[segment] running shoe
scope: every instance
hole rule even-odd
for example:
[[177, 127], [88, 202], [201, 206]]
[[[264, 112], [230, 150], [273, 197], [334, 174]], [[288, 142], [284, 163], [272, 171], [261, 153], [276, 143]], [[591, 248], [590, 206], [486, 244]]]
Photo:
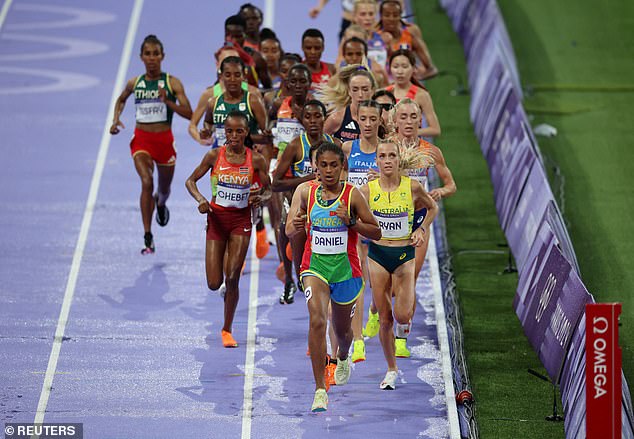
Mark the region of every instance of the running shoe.
[[343, 385], [347, 383], [350, 377], [351, 371], [349, 357], [344, 360], [337, 358], [337, 363], [334, 375], [336, 385]]
[[396, 338], [395, 341], [395, 356], [399, 358], [409, 358], [411, 354], [409, 350], [406, 345], [407, 339], [403, 338]]
[[353, 353], [351, 358], [353, 363], [357, 363], [363, 361], [365, 361], [366, 357], [365, 350], [365, 344], [363, 339], [358, 340], [354, 341], [353, 348]]
[[238, 347], [238, 343], [235, 340], [230, 332], [223, 330], [221, 332], [222, 342], [224, 347], [227, 348], [234, 348]]
[[276, 277], [283, 283], [284, 283], [286, 276], [284, 265], [281, 261], [280, 263], [276, 270]]
[[226, 294], [226, 285], [224, 281], [219, 288], [220, 289], [216, 290], [220, 297], [224, 298]]
[[314, 399], [312, 406], [311, 411], [315, 413], [316, 412], [322, 412], [327, 410], [328, 401], [328, 397], [327, 393], [325, 389], [316, 389]]
[[287, 243], [285, 250], [286, 257], [291, 261], [293, 260], [292, 247], [291, 249], [290, 243]]
[[261, 230], [256, 230], [256, 255], [258, 259], [264, 258], [268, 253], [270, 246], [268, 239], [267, 233], [265, 227]]
[[383, 390], [395, 390], [396, 380], [398, 376], [398, 375], [397, 371], [388, 371], [385, 376], [383, 380], [380, 384], [380, 389]]
[[335, 374], [337, 363], [333, 362], [328, 355], [327, 359], [327, 363], [325, 367], [324, 374], [325, 381], [326, 385], [326, 390], [329, 390], [330, 386], [336, 385], [335, 378]]
[[297, 289], [293, 281], [288, 281], [285, 285], [283, 294], [280, 296], [279, 300], [280, 304], [292, 304], [294, 301], [294, 295], [297, 290]]
[[368, 313], [368, 319], [365, 327], [363, 328], [362, 332], [362, 336], [371, 338], [376, 336], [380, 330], [379, 316], [378, 312], [373, 313], [370, 306]]
[[169, 210], [166, 205], [162, 205], [162, 206], [158, 204], [158, 196], [155, 194], [154, 199], [156, 207], [156, 215], [155, 217], [158, 224], [163, 227], [168, 224], [170, 218], [170, 214]]
[[155, 253], [155, 250], [152, 233], [148, 232], [144, 234], [144, 241], [145, 247], [141, 250], [141, 254], [144, 255], [151, 254]]

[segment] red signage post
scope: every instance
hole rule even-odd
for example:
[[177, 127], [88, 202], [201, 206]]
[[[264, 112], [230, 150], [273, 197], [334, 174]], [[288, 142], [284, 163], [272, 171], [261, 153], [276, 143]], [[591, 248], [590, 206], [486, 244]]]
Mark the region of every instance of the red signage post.
[[621, 350], [618, 344], [618, 317], [621, 312], [621, 303], [610, 303], [606, 304], [586, 304], [586, 434], [588, 439], [620, 439], [622, 426], [621, 403], [622, 392], [621, 361]]

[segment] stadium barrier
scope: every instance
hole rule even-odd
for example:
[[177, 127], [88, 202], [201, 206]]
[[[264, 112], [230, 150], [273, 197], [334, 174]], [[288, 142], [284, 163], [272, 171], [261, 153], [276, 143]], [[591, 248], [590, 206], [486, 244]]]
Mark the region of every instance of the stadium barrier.
[[[516, 262], [519, 274], [517, 290], [513, 304], [528, 339], [543, 364], [552, 383], [560, 386], [566, 438], [585, 438], [587, 414], [586, 397], [586, 305], [595, 303], [594, 299], [583, 284], [574, 250], [562, 216], [549, 184], [541, 154], [522, 103], [523, 94], [513, 48], [502, 16], [495, 0], [440, 0], [464, 48], [471, 94], [470, 114], [474, 129], [490, 172], [498, 218]], [[621, 433], [623, 438], [634, 439], [634, 423], [630, 393], [621, 369], [619, 371], [621, 386]]]

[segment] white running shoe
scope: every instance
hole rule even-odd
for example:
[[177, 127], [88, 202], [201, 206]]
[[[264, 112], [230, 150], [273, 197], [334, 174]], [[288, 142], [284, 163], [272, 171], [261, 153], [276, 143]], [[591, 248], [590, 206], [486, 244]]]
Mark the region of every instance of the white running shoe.
[[327, 410], [328, 400], [328, 396], [325, 389], [317, 389], [314, 396], [314, 399], [311, 410], [313, 412], [322, 412]]
[[216, 290], [209, 290], [213, 293], [217, 294], [222, 298], [224, 298], [226, 293], [226, 284], [223, 282], [220, 287]]
[[334, 375], [335, 375], [335, 381], [336, 385], [343, 385], [347, 383], [350, 377], [351, 371], [350, 365], [350, 361], [349, 357], [344, 360], [337, 358], [337, 364]]
[[383, 390], [394, 390], [396, 386], [396, 380], [398, 376], [398, 372], [396, 371], [388, 371], [385, 376], [383, 380], [380, 384], [380, 389]]

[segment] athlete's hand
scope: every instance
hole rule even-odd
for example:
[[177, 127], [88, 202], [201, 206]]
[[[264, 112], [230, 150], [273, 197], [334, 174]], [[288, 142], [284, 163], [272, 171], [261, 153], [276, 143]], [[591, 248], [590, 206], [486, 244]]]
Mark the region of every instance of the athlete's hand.
[[161, 102], [165, 102], [166, 101], [167, 93], [165, 89], [165, 88], [159, 86], [159, 90], [158, 88], [159, 94], [159, 98]]
[[343, 221], [346, 226], [348, 226], [350, 221], [350, 217], [348, 214], [348, 210], [347, 205], [343, 202], [341, 202], [335, 212], [338, 217]]
[[441, 200], [442, 196], [442, 192], [440, 188], [435, 188], [429, 192], [429, 195], [437, 202]]
[[200, 202], [198, 206], [198, 209], [201, 214], [207, 214], [212, 212], [209, 202], [206, 200], [204, 200]]
[[296, 215], [292, 220], [293, 225], [296, 231], [297, 230], [304, 230], [305, 228], [307, 216], [306, 213], [301, 210], [298, 210]]
[[369, 169], [367, 173], [368, 178], [368, 182], [379, 178], [380, 175], [379, 172], [373, 169]]
[[115, 120], [110, 128], [110, 133], [111, 135], [115, 135], [119, 133], [120, 132], [120, 128], [123, 129], [126, 127], [124, 125], [120, 120]]
[[314, 18], [313, 19], [317, 17], [321, 11], [321, 9], [317, 7], [314, 7], [309, 10], [309, 14], [310, 18]]
[[204, 146], [208, 146], [213, 144], [213, 138], [211, 130], [204, 128], [200, 130], [199, 131], [199, 135], [200, 141], [199, 143]]
[[427, 238], [427, 234], [426, 231], [423, 226], [421, 226], [411, 234], [411, 245], [415, 247], [419, 247], [422, 246]]

